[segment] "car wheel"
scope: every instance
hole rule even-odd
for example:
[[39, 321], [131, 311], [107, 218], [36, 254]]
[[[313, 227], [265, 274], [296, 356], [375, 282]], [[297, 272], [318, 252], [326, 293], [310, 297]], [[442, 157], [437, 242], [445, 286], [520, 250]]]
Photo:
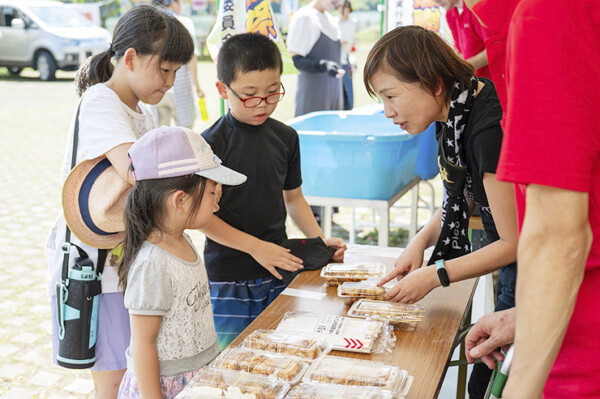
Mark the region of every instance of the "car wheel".
[[56, 63], [53, 57], [49, 52], [45, 51], [41, 51], [37, 54], [35, 62], [36, 68], [40, 73], [40, 79], [44, 81], [49, 81], [55, 79]]
[[20, 67], [8, 67], [9, 73], [14, 76], [18, 76], [21, 72], [24, 69]]

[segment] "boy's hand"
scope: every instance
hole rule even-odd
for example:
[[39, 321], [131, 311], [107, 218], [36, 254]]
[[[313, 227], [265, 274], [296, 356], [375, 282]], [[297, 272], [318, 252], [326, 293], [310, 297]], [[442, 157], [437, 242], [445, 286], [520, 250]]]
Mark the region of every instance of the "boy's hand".
[[328, 238], [323, 240], [328, 247], [336, 248], [336, 252], [333, 254], [332, 259], [335, 262], [343, 262], [344, 258], [344, 253], [347, 247], [343, 239], [339, 238]]
[[292, 272], [303, 268], [301, 259], [291, 254], [290, 250], [270, 242], [260, 240], [257, 246], [250, 255], [262, 266], [268, 270], [272, 275], [281, 280], [282, 276], [277, 272], [276, 267]]

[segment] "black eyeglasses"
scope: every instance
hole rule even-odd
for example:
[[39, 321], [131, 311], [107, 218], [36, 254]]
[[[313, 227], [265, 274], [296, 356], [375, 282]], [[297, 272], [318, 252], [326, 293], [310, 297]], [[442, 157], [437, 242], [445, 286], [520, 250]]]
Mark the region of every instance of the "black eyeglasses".
[[264, 97], [255, 96], [244, 99], [239, 96], [227, 83], [226, 87], [230, 89], [233, 94], [241, 101], [246, 108], [254, 108], [260, 105], [264, 100], [266, 104], [275, 104], [279, 102], [283, 99], [285, 92], [285, 87], [281, 83], [282, 92], [274, 93]]

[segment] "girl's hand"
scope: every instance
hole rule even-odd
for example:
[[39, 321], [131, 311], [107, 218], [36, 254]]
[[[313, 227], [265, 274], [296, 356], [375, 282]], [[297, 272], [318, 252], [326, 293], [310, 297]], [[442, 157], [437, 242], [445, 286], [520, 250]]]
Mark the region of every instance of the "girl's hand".
[[406, 276], [411, 272], [419, 268], [423, 265], [424, 253], [424, 249], [420, 248], [420, 246], [415, 243], [410, 243], [405, 249], [400, 256], [396, 259], [393, 270], [382, 278], [377, 285], [381, 286], [397, 277], [399, 280]]
[[439, 285], [435, 267], [424, 267], [411, 272], [404, 277], [387, 292], [385, 299], [394, 302], [398, 302], [410, 304], [417, 302]]
[[344, 258], [344, 254], [347, 248], [345, 242], [340, 238], [328, 238], [323, 240], [328, 247], [336, 248], [336, 252], [333, 254], [332, 259], [335, 262], [343, 262]]
[[259, 240], [257, 245], [250, 255], [262, 266], [268, 270], [272, 275], [281, 280], [282, 276], [277, 272], [276, 267], [292, 272], [303, 268], [301, 259], [291, 254], [290, 250], [270, 242]]

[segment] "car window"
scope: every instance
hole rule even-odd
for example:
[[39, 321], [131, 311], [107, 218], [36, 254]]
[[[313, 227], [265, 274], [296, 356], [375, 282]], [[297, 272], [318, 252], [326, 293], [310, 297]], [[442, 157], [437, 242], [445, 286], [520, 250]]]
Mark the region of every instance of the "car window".
[[18, 13], [18, 18], [21, 18], [24, 22], [27, 28], [38, 28], [37, 24], [35, 22], [31, 17], [19, 10]]
[[11, 7], [2, 7], [0, 15], [0, 26], [7, 27], [11, 27], [12, 25], [12, 20], [17, 17], [17, 10]]
[[33, 20], [28, 16], [19, 10], [12, 7], [0, 7], [0, 26], [5, 27], [12, 27], [12, 20], [15, 18], [19, 18], [23, 20], [25, 24], [28, 28], [37, 28], [37, 26]]
[[84, 17], [80, 12], [64, 7], [48, 6], [46, 7], [30, 7], [30, 10], [40, 18], [45, 23], [50, 26], [59, 27], [79, 27], [90, 26], [91, 22]]

